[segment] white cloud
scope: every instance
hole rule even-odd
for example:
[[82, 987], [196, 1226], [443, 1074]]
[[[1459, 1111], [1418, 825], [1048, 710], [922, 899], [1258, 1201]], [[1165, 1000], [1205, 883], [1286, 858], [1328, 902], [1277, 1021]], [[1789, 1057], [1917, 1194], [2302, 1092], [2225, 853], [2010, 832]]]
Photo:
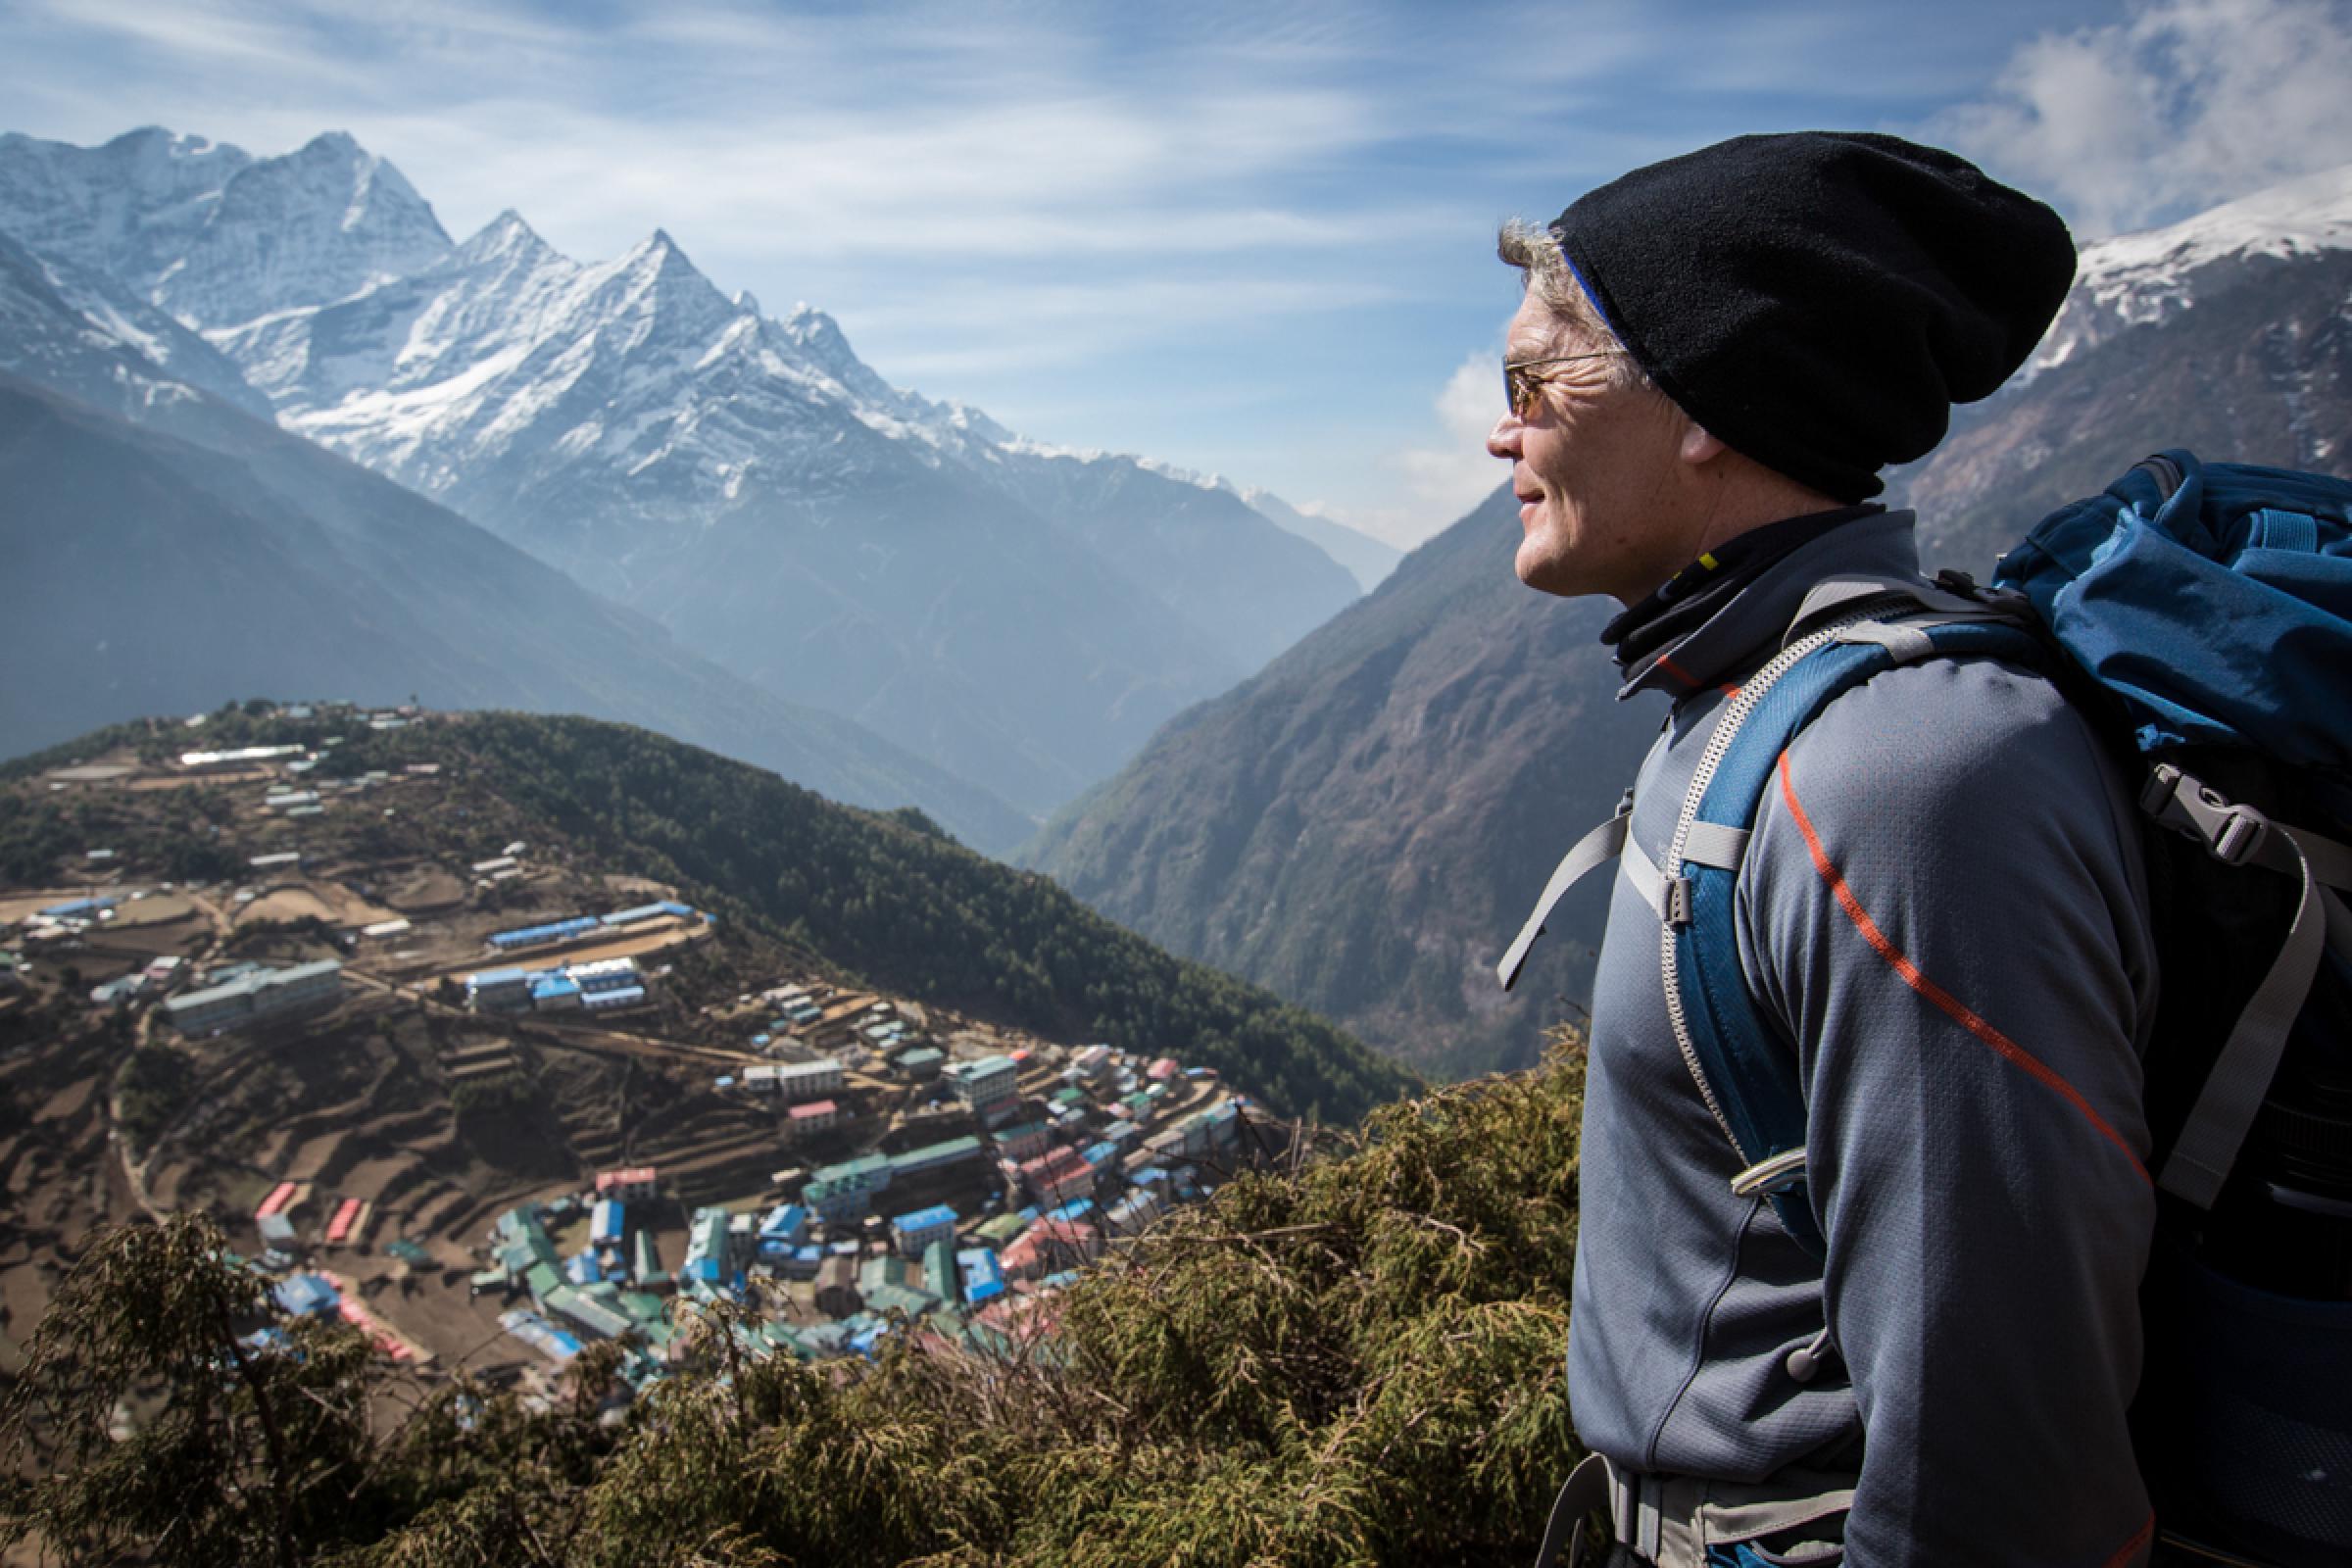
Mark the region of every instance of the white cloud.
[[2016, 49], [1985, 99], [1939, 116], [1928, 130], [2060, 206], [2083, 239], [2167, 221], [2296, 175], [2352, 162], [2352, 8], [2338, 0], [2142, 0], [2117, 24], [2037, 36]]
[[1348, 523], [1403, 549], [1415, 546], [1460, 518], [1507, 477], [1507, 466], [1485, 451], [1485, 441], [1503, 410], [1497, 349], [1474, 350], [1449, 376], [1432, 403], [1441, 438], [1437, 445], [1403, 448], [1386, 459], [1400, 497], [1394, 505], [1348, 509]]

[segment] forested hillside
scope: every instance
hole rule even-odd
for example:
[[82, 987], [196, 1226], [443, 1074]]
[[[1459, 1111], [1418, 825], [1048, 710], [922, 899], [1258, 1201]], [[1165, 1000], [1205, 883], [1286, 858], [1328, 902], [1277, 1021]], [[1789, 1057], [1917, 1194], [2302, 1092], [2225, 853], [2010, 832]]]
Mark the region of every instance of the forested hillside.
[[[470, 843], [540, 838], [551, 827], [603, 866], [678, 885], [696, 906], [748, 922], [891, 991], [1062, 1039], [1091, 1039], [1215, 1068], [1276, 1113], [1346, 1123], [1409, 1091], [1413, 1079], [1329, 1023], [1254, 986], [1170, 955], [1094, 912], [1043, 876], [1008, 869], [963, 847], [917, 809], [876, 814], [839, 806], [767, 772], [628, 726], [569, 717], [487, 713], [447, 716], [400, 731], [354, 730], [332, 756], [337, 771], [438, 763], [466, 794]], [[121, 725], [0, 769], [8, 777], [130, 743], [158, 757], [184, 748], [189, 732], [175, 723]], [[207, 746], [309, 741], [349, 725], [227, 711], [214, 715], [203, 732]], [[47, 801], [0, 821], [0, 858], [39, 865], [73, 836]], [[395, 822], [377, 830], [389, 840], [450, 833], [457, 825]]]
[[1101, 910], [1174, 950], [1250, 978], [1328, 1016], [1419, 1069], [1456, 1075], [1532, 1062], [1543, 1032], [1588, 985], [1604, 887], [1578, 890], [1512, 997], [1499, 992], [1492, 967], [1564, 847], [1612, 808], [1659, 716], [1648, 704], [1616, 704], [1609, 653], [1595, 640], [1608, 609], [1599, 601], [1566, 603], [1525, 590], [1510, 571], [1519, 530], [1508, 492], [1502, 492], [1408, 557], [1379, 589], [1239, 688], [1173, 720], [1127, 770], [1060, 812], [1021, 855]]

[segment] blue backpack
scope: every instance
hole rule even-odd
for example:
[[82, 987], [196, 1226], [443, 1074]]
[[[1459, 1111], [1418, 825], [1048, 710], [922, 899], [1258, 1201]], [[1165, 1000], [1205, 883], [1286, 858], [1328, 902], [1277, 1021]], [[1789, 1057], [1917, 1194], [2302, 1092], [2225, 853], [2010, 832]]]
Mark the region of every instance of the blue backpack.
[[[2352, 482], [2278, 469], [2215, 464], [2171, 450], [2048, 517], [2000, 562], [1990, 591], [1949, 572], [1934, 588], [1894, 581], [1843, 585], [1844, 604], [1811, 604], [1797, 634], [1728, 701], [1663, 858], [1667, 1007], [1700, 1092], [1734, 1148], [1733, 1190], [1767, 1197], [1789, 1234], [1819, 1258], [1827, 1249], [1804, 1185], [1806, 1111], [1794, 1052], [1756, 1007], [1739, 962], [1733, 908], [1740, 858], [1779, 754], [1837, 696], [1895, 664], [1929, 657], [1995, 657], [2049, 676], [2140, 769], [2163, 993], [2144, 1074], [2164, 1219], [2142, 1302], [2149, 1346], [2133, 1431], [2165, 1532], [2177, 1543], [2251, 1554], [2283, 1567], [2347, 1561], [2352, 1549], [2352, 918], [2334, 890], [2352, 886]], [[1564, 858], [1499, 969], [1507, 989], [1562, 892], [1624, 846], [1631, 801]]]

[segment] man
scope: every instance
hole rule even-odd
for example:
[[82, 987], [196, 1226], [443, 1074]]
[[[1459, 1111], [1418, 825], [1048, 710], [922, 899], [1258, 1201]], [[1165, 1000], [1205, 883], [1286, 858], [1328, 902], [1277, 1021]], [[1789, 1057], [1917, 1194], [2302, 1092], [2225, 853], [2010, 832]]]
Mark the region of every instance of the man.
[[1918, 578], [1912, 516], [1873, 506], [1882, 466], [1924, 456], [1946, 430], [1950, 404], [1988, 396], [2030, 355], [2072, 282], [2074, 247], [2056, 215], [1950, 155], [1888, 136], [1810, 133], [1740, 138], [1631, 173], [1579, 199], [1548, 230], [1507, 226], [1501, 254], [1528, 275], [1506, 349], [1511, 405], [1489, 438], [1522, 504], [1517, 575], [1540, 591], [1611, 596], [1626, 608], [1607, 629], [1629, 694], [1664, 692], [1672, 712], [1639, 776], [1592, 1003], [1569, 1369], [1579, 1435], [1610, 1467], [1618, 1563], [2119, 1564], [2145, 1562], [2153, 1527], [2125, 1425], [2141, 1358], [2136, 1295], [2154, 1220], [2136, 1052], [2154, 1007], [2155, 978], [2133, 808], [2086, 725], [2037, 674], [1988, 658], [1902, 662], [1833, 701], [1783, 752], [1737, 874], [1738, 973], [1802, 1072], [1808, 1207], [1826, 1247], [1817, 1262], [1760, 1194], [1735, 1195], [1736, 1157], [1670, 1024], [1656, 913], [1637, 870], [1662, 860], [1690, 778], [1737, 687], [1778, 652], [1816, 587], [1837, 578]]

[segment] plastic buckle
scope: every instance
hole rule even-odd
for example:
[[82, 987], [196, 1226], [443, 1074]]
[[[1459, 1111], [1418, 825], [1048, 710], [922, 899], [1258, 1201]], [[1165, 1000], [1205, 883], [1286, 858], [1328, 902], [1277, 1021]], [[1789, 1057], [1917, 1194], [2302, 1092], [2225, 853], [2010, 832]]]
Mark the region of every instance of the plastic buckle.
[[2177, 792], [2183, 775], [2180, 768], [2170, 763], [2158, 763], [2152, 769], [2142, 789], [2138, 803], [2141, 810], [2151, 816], [2162, 816]]
[[2154, 765], [2140, 795], [2139, 808], [2155, 821], [2200, 843], [2213, 858], [2235, 868], [2256, 858], [2267, 840], [2272, 823], [2267, 815], [2254, 807], [2234, 802], [2169, 762]]
[[2232, 866], [2242, 865], [2256, 854], [2267, 837], [2271, 824], [2266, 815], [2250, 806], [2231, 804], [2210, 791], [2205, 791], [2206, 802], [2225, 817], [2219, 832], [2207, 836], [2208, 851], [2218, 859]]

